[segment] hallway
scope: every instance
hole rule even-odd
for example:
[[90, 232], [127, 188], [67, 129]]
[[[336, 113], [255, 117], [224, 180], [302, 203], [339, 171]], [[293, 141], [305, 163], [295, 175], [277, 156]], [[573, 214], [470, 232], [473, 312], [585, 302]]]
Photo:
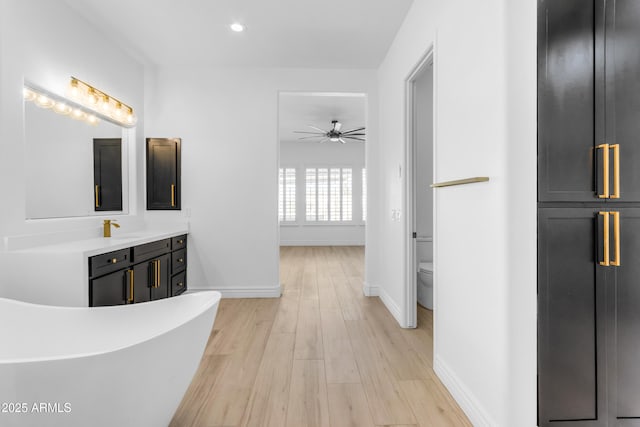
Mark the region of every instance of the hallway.
[[389, 426], [394, 425], [430, 427], [471, 425], [432, 371], [432, 312], [418, 307], [418, 329], [401, 329], [377, 297], [363, 297], [364, 247], [282, 247], [280, 253], [280, 272], [283, 294], [281, 299], [222, 299], [211, 336], [198, 371], [171, 423], [171, 427], [186, 426], [210, 427], [225, 426], [334, 426]]

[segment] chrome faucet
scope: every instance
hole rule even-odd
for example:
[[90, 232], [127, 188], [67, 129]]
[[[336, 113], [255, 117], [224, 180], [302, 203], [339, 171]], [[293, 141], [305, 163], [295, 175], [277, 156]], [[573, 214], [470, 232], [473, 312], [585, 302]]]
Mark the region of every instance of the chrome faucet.
[[117, 221], [113, 220], [105, 219], [103, 225], [103, 237], [108, 238], [112, 237], [111, 236], [111, 227], [112, 225], [117, 228], [120, 228], [120, 225], [115, 222]]

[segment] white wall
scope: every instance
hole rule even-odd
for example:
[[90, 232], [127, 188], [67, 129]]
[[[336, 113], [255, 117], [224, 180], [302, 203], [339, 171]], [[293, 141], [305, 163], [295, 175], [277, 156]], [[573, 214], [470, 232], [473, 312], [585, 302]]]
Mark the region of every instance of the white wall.
[[[293, 167], [297, 169], [296, 182], [296, 222], [282, 222], [280, 228], [280, 244], [284, 246], [289, 245], [295, 246], [316, 245], [365, 245], [365, 228], [362, 219], [362, 170], [365, 166], [365, 143], [357, 142], [344, 144], [336, 143], [326, 143], [281, 141], [280, 146], [280, 167], [287, 168]], [[306, 167], [350, 167], [352, 171], [352, 195], [353, 205], [352, 216], [353, 220], [339, 224], [309, 222], [305, 221], [305, 171]]]
[[[99, 231], [101, 219], [96, 217], [71, 218], [27, 221], [25, 212], [27, 175], [23, 107], [22, 86], [25, 79], [55, 93], [64, 95], [71, 75], [88, 82], [133, 106], [139, 118], [136, 136], [135, 158], [132, 162], [138, 161], [137, 175], [131, 178], [133, 203], [131, 216], [119, 217], [124, 229], [140, 221], [142, 215], [136, 215], [141, 209], [141, 186], [144, 182], [142, 165], [144, 124], [144, 68], [140, 63], [108, 40], [83, 18], [77, 14], [64, 3], [41, 0], [26, 1], [18, 0], [3, 0], [0, 4], [0, 104], [0, 192], [0, 236], [59, 232], [89, 228]], [[68, 152], [67, 156], [75, 156], [74, 152]], [[0, 275], [0, 290], [3, 281]]]
[[146, 98], [147, 104], [147, 137], [182, 137], [182, 212], [147, 212], [147, 218], [171, 218], [177, 216], [189, 216], [191, 231], [189, 253], [189, 283], [191, 288], [212, 288], [220, 290], [227, 296], [279, 296], [277, 192], [278, 188], [278, 91], [325, 92], [359, 92], [368, 94], [368, 145], [376, 144], [377, 109], [369, 107], [377, 105], [375, 70], [254, 69], [162, 67], [155, 73], [148, 73]]
[[476, 426], [536, 426], [536, 388], [535, 169], [536, 153], [535, 108], [536, 2], [510, 2], [506, 0], [441, 2], [415, 1], [379, 71], [380, 141], [370, 159], [379, 164], [380, 185], [369, 193], [378, 205], [369, 218], [378, 225], [368, 228], [374, 235], [367, 242], [368, 256], [372, 257], [366, 266], [368, 285], [377, 288], [386, 305], [401, 320], [407, 304], [404, 257], [405, 241], [409, 234], [402, 221], [393, 221], [391, 211], [405, 207], [404, 190], [405, 178], [397, 172], [405, 163], [405, 80], [432, 44], [435, 50], [435, 179], [441, 181], [477, 176], [489, 176], [491, 182], [436, 190], [434, 239], [435, 289], [435, 369]]

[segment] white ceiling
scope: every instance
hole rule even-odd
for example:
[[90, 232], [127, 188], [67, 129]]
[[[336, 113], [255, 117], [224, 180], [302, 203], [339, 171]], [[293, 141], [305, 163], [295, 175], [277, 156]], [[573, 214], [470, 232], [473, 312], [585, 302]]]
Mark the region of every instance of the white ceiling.
[[[156, 64], [323, 68], [377, 68], [383, 59], [413, 0], [158, 0], [64, 0], [71, 6], [101, 30], [146, 60]], [[235, 20], [245, 25], [247, 31], [234, 34], [228, 27]]]
[[[315, 139], [308, 139], [301, 141], [297, 138], [309, 135], [293, 133], [296, 131], [307, 131], [316, 132], [307, 126], [311, 125], [327, 131], [332, 128], [331, 121], [335, 119], [341, 122], [343, 132], [349, 130], [366, 126], [366, 96], [362, 94], [298, 93], [281, 93], [279, 99], [279, 138], [281, 142], [294, 142], [315, 143]], [[348, 143], [360, 144], [363, 142], [348, 141]]]

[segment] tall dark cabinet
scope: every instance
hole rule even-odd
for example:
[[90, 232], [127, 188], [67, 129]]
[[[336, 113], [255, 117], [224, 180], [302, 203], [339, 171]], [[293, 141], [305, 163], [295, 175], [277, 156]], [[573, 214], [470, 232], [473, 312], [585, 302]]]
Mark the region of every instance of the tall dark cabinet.
[[93, 144], [94, 166], [94, 201], [95, 211], [122, 211], [122, 144], [120, 138], [111, 138], [109, 139], [94, 139]]
[[538, 5], [538, 397], [540, 426], [640, 427], [640, 0], [539, 0]]
[[181, 138], [147, 138], [146, 142], [147, 186], [147, 210], [181, 210], [181, 185], [180, 181], [181, 171], [180, 167], [181, 159]]

